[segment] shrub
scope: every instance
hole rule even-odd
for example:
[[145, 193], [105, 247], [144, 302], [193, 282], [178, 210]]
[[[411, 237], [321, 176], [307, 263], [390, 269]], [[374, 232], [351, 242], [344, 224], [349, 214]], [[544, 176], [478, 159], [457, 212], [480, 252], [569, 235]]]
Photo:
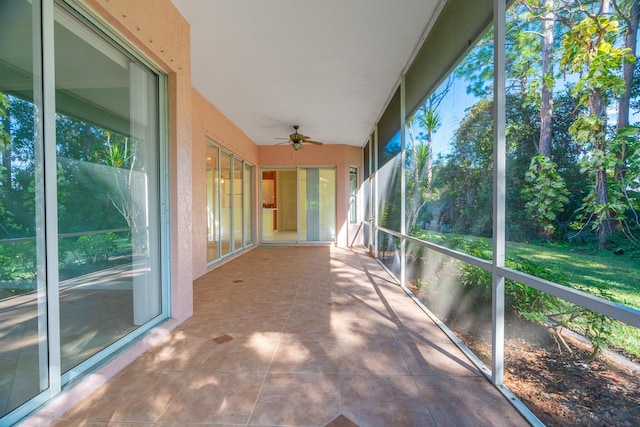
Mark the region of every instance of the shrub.
[[109, 253], [116, 248], [116, 236], [113, 232], [104, 234], [84, 235], [78, 238], [75, 249], [80, 251], [85, 263], [89, 263], [94, 265], [100, 262], [107, 261], [109, 257]]

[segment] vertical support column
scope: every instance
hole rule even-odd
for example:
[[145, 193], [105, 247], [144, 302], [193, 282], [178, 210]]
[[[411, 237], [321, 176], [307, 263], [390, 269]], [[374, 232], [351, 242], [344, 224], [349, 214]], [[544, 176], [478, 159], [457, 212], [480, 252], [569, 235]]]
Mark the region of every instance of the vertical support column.
[[378, 242], [377, 219], [377, 212], [379, 199], [378, 188], [378, 124], [376, 124], [374, 130], [373, 142], [372, 146], [371, 155], [374, 162], [374, 171], [372, 183], [373, 185], [372, 200], [373, 220], [371, 224], [374, 246], [374, 258], [379, 259]]
[[233, 154], [229, 153], [229, 253], [232, 254], [234, 250], [235, 240], [235, 218], [236, 214], [235, 197], [236, 186], [234, 172], [235, 167]]
[[44, 180], [45, 214], [46, 266], [48, 334], [49, 352], [49, 373], [50, 389], [53, 396], [61, 391], [60, 311], [59, 298], [58, 250], [57, 176], [56, 131], [55, 114], [56, 110], [55, 95], [54, 24], [54, 5], [53, 0], [42, 0], [42, 95], [42, 128]]
[[494, 0], [494, 148], [493, 203], [493, 260], [494, 266], [492, 286], [492, 381], [495, 386], [503, 385], [504, 357], [504, 287], [505, 279], [497, 273], [497, 268], [505, 266], [505, 213], [506, 177], [505, 106], [506, 102], [505, 91], [505, 28], [506, 6], [504, 0]]
[[406, 141], [405, 134], [406, 118], [405, 95], [405, 75], [402, 75], [400, 81], [400, 122], [401, 162], [401, 218], [400, 231], [402, 236], [400, 246], [400, 280], [402, 288], [406, 286], [406, 241], [404, 237], [407, 233], [406, 226], [406, 182], [405, 171], [406, 149]]

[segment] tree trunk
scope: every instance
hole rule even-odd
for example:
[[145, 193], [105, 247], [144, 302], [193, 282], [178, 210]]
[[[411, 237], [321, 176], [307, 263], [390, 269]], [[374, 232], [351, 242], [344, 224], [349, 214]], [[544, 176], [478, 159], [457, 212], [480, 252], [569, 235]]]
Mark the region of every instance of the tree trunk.
[[433, 144], [433, 129], [429, 128], [428, 131], [428, 140], [427, 138], [428, 150], [426, 167], [427, 181], [427, 187], [426, 191], [427, 199], [430, 199], [432, 195], [432, 166], [433, 158], [432, 160]]
[[[4, 148], [2, 152], [2, 166], [6, 169], [7, 182], [7, 186], [10, 190], [12, 187], [12, 177], [11, 146], [12, 148], [11, 139], [11, 132], [9, 114], [8, 114], [2, 118], [2, 122], [4, 130], [7, 134], [7, 139]], [[1, 140], [0, 138], [0, 147], [2, 147]]]
[[[624, 93], [620, 96], [618, 109], [617, 124], [618, 131], [629, 125], [630, 103], [633, 81], [633, 75], [635, 64], [628, 62], [623, 63], [622, 75], [626, 88]], [[627, 32], [625, 36], [625, 48], [629, 48], [635, 57], [637, 52], [636, 48], [638, 27], [640, 15], [640, 4], [636, 1], [631, 5], [630, 14], [627, 23]], [[618, 163], [618, 169], [616, 172], [616, 179], [624, 179], [624, 160], [623, 155], [624, 149], [617, 153]]]
[[541, 71], [542, 75], [541, 94], [540, 121], [541, 119], [538, 153], [547, 157], [551, 158], [551, 132], [553, 105], [553, 96], [552, 92], [553, 88], [549, 86], [547, 77], [552, 74], [553, 66], [552, 59], [554, 35], [554, 22], [552, 10], [553, 6], [553, 0], [542, 0], [547, 11], [543, 16], [542, 23], [542, 42], [541, 51], [542, 67]]
[[[613, 233], [613, 227], [610, 209], [608, 208], [609, 198], [606, 166], [604, 163], [597, 166], [595, 173], [595, 188], [596, 206], [607, 206], [600, 215], [603, 215], [599, 222], [598, 229], [598, 235], [599, 249], [603, 249], [607, 238]], [[595, 150], [604, 152], [606, 148], [605, 129], [606, 131], [606, 105], [602, 95], [599, 90], [590, 90], [589, 95], [590, 107], [592, 114], [600, 119], [600, 124], [594, 136], [598, 139], [595, 143]]]

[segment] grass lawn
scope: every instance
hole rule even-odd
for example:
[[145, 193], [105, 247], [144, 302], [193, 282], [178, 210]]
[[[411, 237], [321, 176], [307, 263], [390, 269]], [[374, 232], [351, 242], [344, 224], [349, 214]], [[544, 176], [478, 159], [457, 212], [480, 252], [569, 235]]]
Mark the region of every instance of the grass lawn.
[[[599, 251], [591, 245], [551, 244], [540, 244], [507, 242], [506, 255], [508, 259], [522, 258], [551, 273], [550, 277], [557, 277], [556, 281], [561, 284], [600, 296], [599, 289], [604, 289], [610, 299], [640, 310], [640, 254], [637, 250], [627, 251], [622, 255], [616, 255], [610, 250]], [[640, 329], [612, 320], [610, 326], [610, 336], [607, 341], [610, 347], [620, 349], [636, 360], [640, 360]], [[420, 238], [465, 252], [469, 251], [459, 247], [459, 241], [464, 240], [468, 242], [482, 242], [482, 246], [478, 246], [475, 255], [487, 259], [492, 259], [491, 240], [476, 237], [426, 232]], [[587, 323], [577, 322], [579, 328]]]
[[[517, 256], [528, 259], [548, 269], [562, 272], [566, 282], [561, 284], [580, 289], [598, 295], [593, 290], [598, 287], [607, 289], [611, 296], [612, 300], [640, 310], [640, 271], [638, 267], [639, 261], [636, 256], [615, 255], [609, 251], [592, 251], [573, 246], [553, 246], [512, 243], [507, 243], [507, 257]], [[619, 348], [636, 360], [640, 360], [640, 330], [632, 326], [613, 320], [610, 326], [611, 335], [607, 341], [610, 347]]]
[[567, 246], [563, 247], [546, 246], [530, 244], [508, 243], [507, 245], [507, 257], [517, 256], [531, 260], [543, 266], [547, 269], [559, 271], [566, 277], [566, 282], [561, 284], [587, 291], [592, 287], [607, 287], [616, 301], [640, 310], [640, 258], [614, 255], [608, 251], [597, 253], [582, 250], [578, 247]]

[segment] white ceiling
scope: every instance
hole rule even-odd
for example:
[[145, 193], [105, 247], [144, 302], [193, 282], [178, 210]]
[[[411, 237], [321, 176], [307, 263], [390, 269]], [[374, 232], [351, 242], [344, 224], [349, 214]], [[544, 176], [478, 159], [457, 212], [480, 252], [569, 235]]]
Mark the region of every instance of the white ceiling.
[[272, 145], [279, 142], [275, 138], [289, 136], [295, 123], [300, 126], [300, 132], [324, 143], [363, 146], [383, 110], [403, 71], [445, 0], [171, 0], [191, 26], [192, 85], [206, 98], [259, 145]]

